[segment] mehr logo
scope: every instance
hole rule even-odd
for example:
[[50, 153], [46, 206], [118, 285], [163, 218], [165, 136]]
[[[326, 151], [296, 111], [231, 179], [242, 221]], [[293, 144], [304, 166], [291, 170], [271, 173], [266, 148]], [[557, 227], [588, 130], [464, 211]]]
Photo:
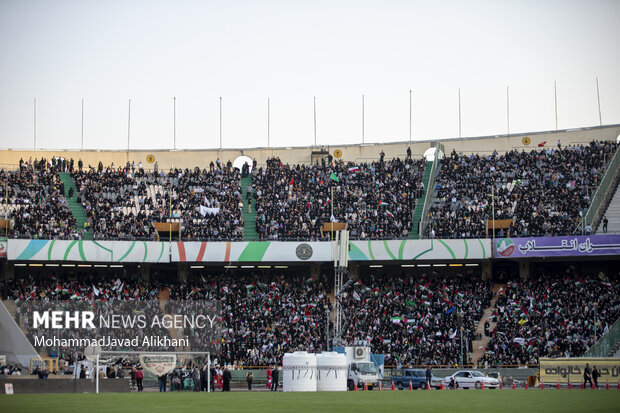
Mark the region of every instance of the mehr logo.
[[311, 258], [313, 253], [312, 247], [308, 244], [306, 243], [302, 243], [297, 246], [296, 251], [296, 256], [301, 260], [307, 260]]
[[508, 257], [512, 255], [515, 249], [515, 246], [513, 241], [508, 238], [504, 238], [497, 241], [496, 245], [496, 249], [499, 254], [504, 257]]

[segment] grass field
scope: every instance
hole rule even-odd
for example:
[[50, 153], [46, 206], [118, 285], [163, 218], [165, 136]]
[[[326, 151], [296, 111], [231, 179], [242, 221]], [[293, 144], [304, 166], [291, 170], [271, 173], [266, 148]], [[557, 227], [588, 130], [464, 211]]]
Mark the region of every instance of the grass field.
[[90, 413], [149, 412], [197, 411], [232, 412], [361, 412], [435, 412], [469, 412], [473, 413], [502, 412], [620, 412], [620, 391], [615, 390], [583, 391], [526, 390], [480, 391], [455, 391], [409, 391], [310, 393], [235, 392], [227, 393], [130, 393], [86, 394], [32, 394], [0, 395], [0, 412], [86, 412]]

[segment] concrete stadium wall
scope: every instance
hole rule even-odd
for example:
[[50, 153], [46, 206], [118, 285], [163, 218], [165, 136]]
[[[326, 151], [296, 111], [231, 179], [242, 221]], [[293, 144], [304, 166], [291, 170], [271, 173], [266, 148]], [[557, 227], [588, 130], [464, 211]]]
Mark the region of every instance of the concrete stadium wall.
[[[17, 150], [7, 149], [0, 151], [0, 168], [16, 168], [20, 159], [37, 159], [43, 157], [47, 159], [57, 156], [83, 160], [85, 166], [91, 165], [96, 167], [100, 160], [106, 166], [113, 163], [117, 167], [125, 164], [129, 161], [137, 163], [141, 161], [145, 169], [152, 169], [153, 165], [146, 162], [147, 155], [153, 155], [158, 163], [160, 169], [168, 169], [172, 167], [186, 168], [198, 166], [207, 169], [211, 161], [215, 162], [218, 157], [225, 164], [228, 160], [233, 161], [239, 156], [244, 155], [257, 160], [258, 165], [265, 165], [267, 159], [275, 156], [280, 158], [284, 163], [295, 164], [309, 164], [312, 160], [312, 152], [322, 148], [332, 154], [337, 150], [342, 150], [342, 160], [359, 163], [377, 160], [381, 151], [385, 151], [386, 159], [397, 157], [405, 158], [407, 147], [411, 148], [414, 157], [418, 158], [436, 142], [443, 143], [448, 154], [453, 150], [466, 153], [491, 153], [494, 149], [501, 153], [512, 149], [523, 150], [537, 149], [539, 143], [546, 142], [545, 147], [556, 147], [557, 141], [561, 140], [563, 146], [585, 143], [595, 140], [615, 140], [620, 133], [620, 124], [598, 127], [497, 136], [444, 139], [423, 141], [348, 145], [335, 145], [315, 147], [295, 147], [207, 150], [133, 150], [129, 151], [87, 150]], [[529, 146], [523, 143], [525, 137], [530, 139]]]

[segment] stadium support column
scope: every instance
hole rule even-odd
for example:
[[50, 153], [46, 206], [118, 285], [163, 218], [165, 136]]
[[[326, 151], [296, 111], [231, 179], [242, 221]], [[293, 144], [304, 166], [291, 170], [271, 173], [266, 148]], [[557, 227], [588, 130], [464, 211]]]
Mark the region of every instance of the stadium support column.
[[178, 263], [177, 265], [178, 281], [183, 283], [187, 282], [187, 270], [188, 272], [187, 265], [184, 263]]
[[147, 281], [147, 282], [150, 281], [150, 264], [147, 264], [143, 263], [139, 266], [140, 270], [140, 273], [142, 280]]
[[4, 261], [2, 272], [0, 276], [0, 280], [9, 281], [14, 279], [14, 265], [13, 263], [8, 261]]
[[491, 279], [492, 274], [493, 270], [492, 263], [491, 261], [485, 261], [481, 263], [481, 272], [482, 278], [483, 280], [487, 280]]
[[529, 280], [531, 272], [531, 262], [522, 261], [520, 262], [519, 263], [519, 274], [521, 281], [525, 281]]

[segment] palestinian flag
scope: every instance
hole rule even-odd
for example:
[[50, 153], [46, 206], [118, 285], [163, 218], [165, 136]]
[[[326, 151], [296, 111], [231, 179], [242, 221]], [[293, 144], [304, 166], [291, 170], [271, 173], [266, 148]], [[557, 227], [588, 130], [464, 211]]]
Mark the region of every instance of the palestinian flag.
[[431, 302], [427, 300], [423, 300], [422, 303], [425, 306], [430, 306], [431, 304]]
[[402, 320], [403, 322], [403, 317], [391, 317], [390, 320], [392, 323], [399, 324], [400, 324]]
[[388, 202], [384, 202], [382, 199], [379, 203], [379, 206], [388, 206], [389, 204]]
[[246, 285], [246, 290], [250, 291], [256, 288], [256, 285], [254, 283]]
[[293, 323], [295, 323], [299, 321], [299, 317], [297, 315], [290, 321]]

